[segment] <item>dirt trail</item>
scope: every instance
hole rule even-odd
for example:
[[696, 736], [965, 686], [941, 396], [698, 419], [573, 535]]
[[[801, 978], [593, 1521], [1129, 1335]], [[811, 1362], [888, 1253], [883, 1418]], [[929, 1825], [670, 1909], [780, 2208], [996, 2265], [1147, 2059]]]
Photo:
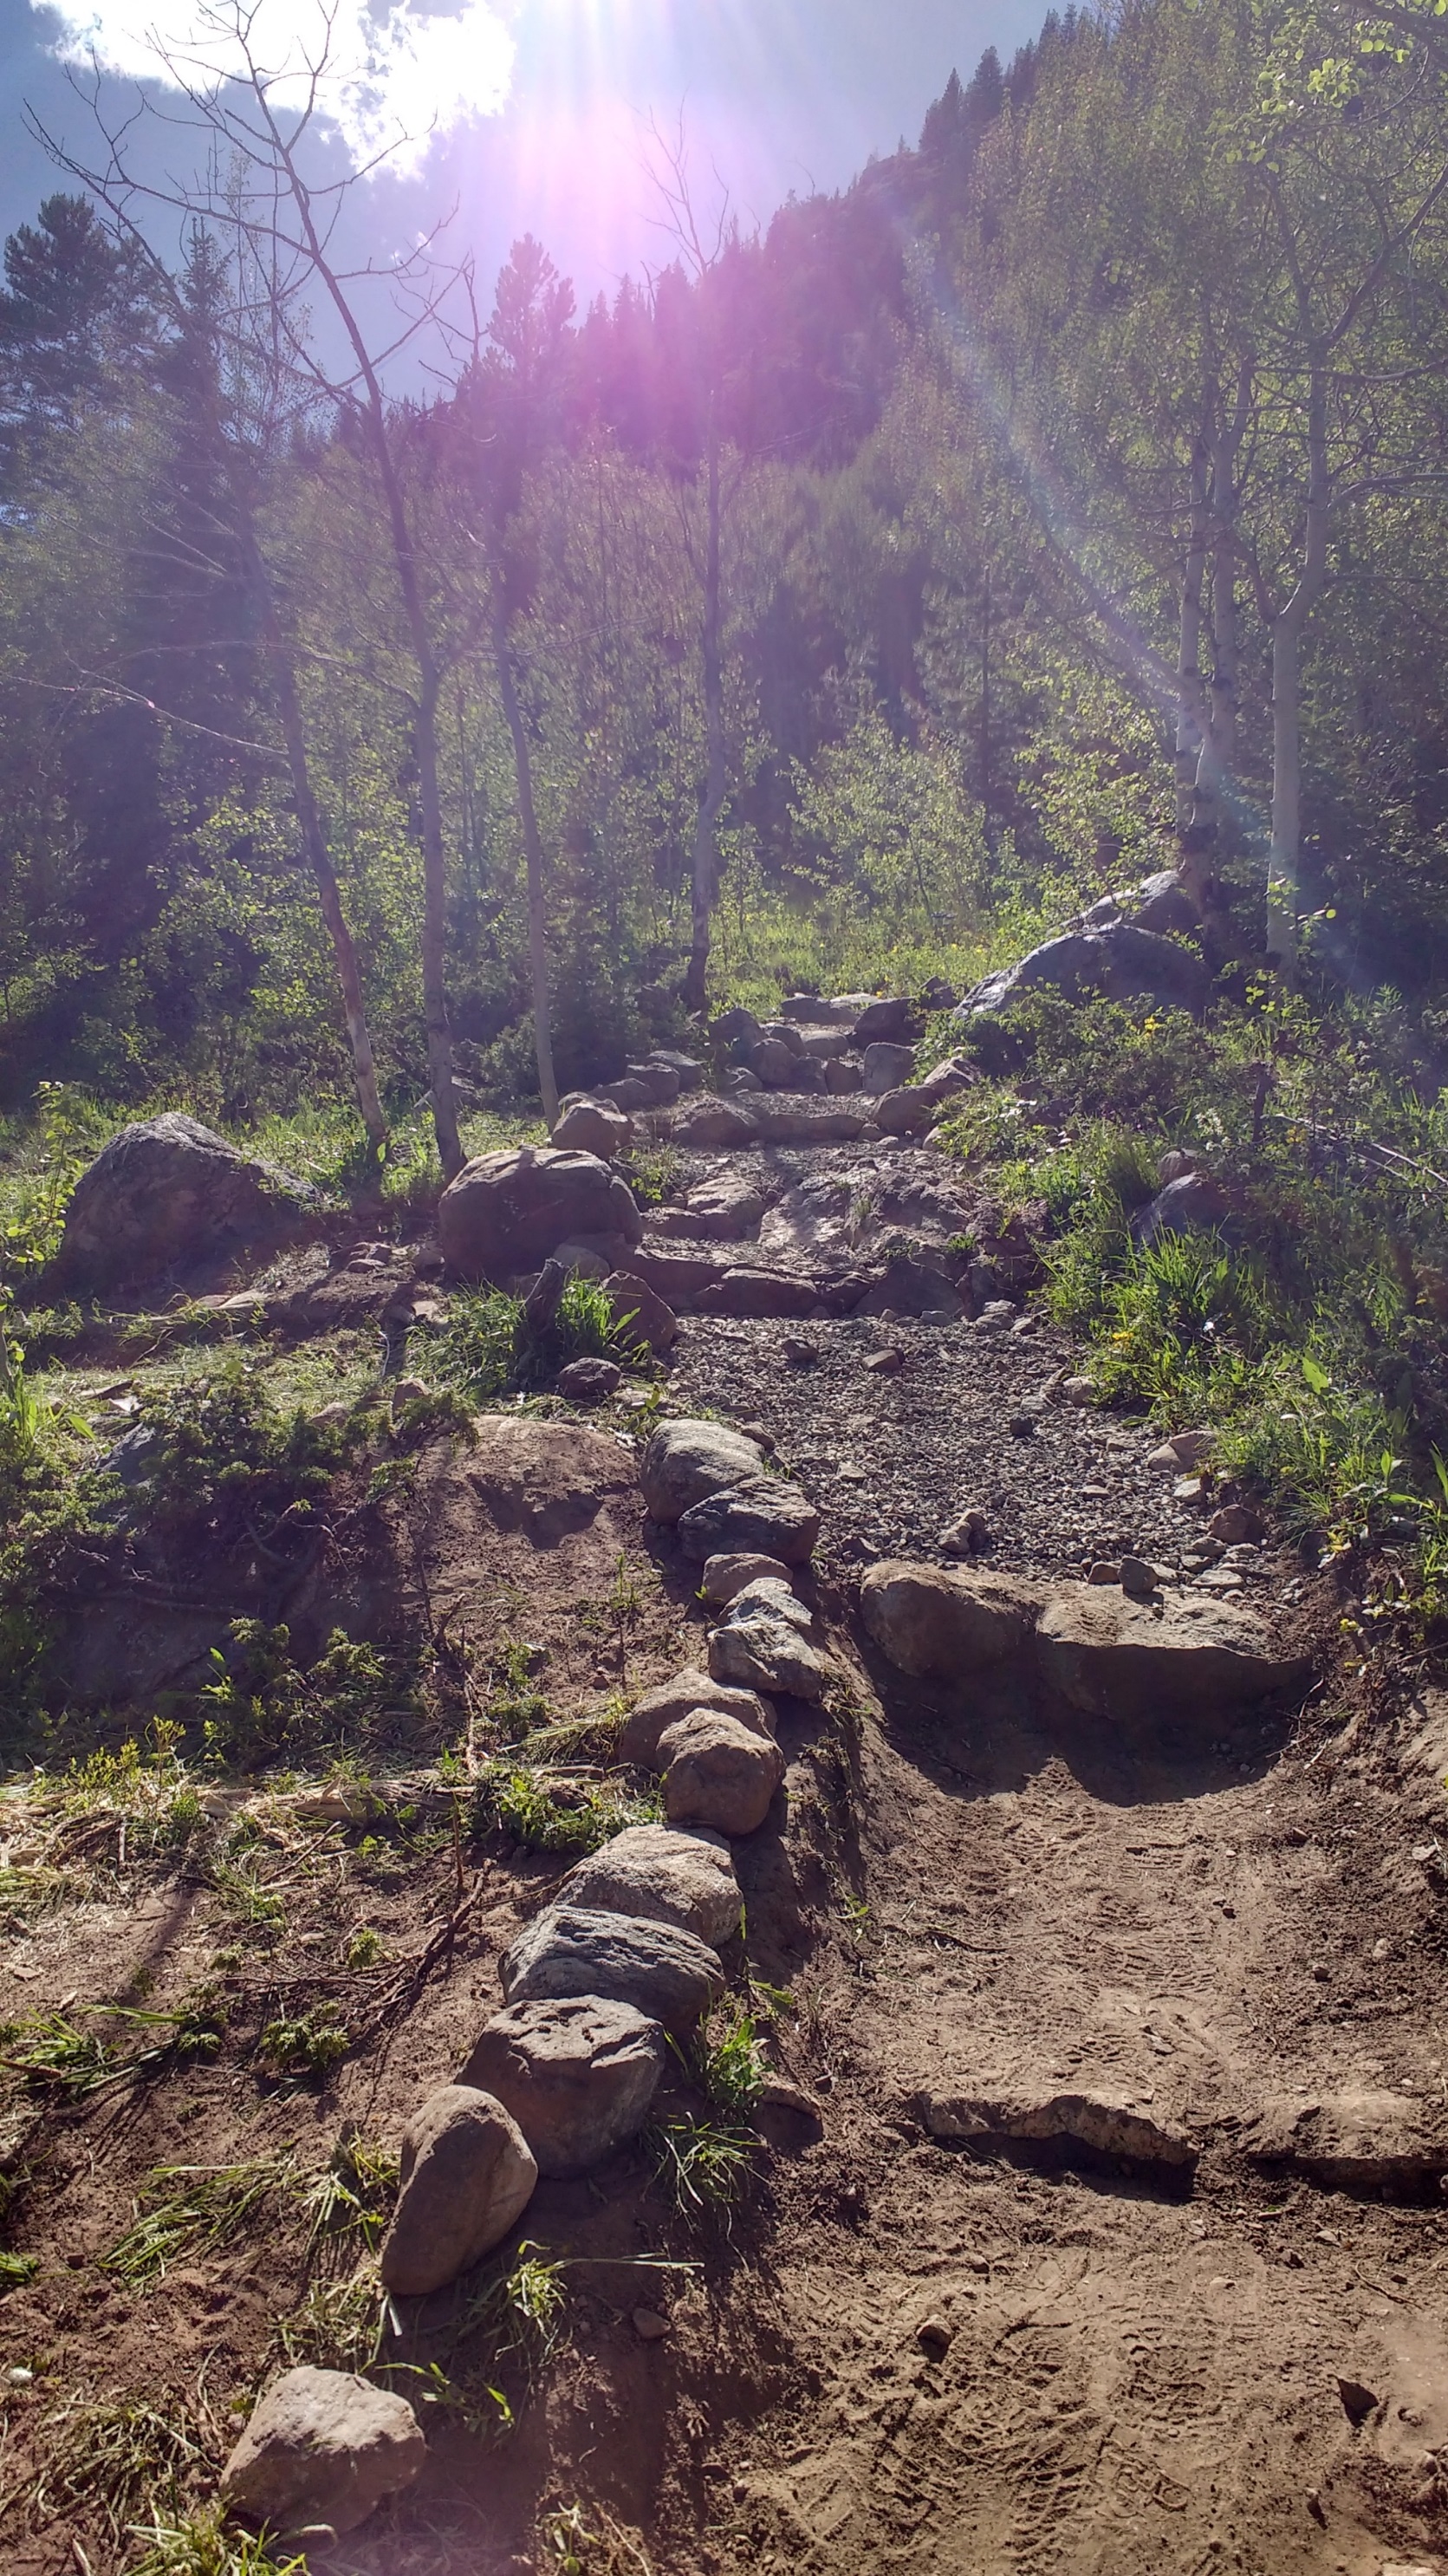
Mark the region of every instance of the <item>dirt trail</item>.
[[[1251, 2160], [1263, 2105], [1363, 2093], [1392, 2097], [1386, 2117], [1442, 2119], [1448, 2044], [1440, 2024], [1444, 1930], [1436, 1857], [1448, 1719], [1419, 1708], [1401, 1740], [1295, 1737], [1294, 1715], [1232, 1727], [1210, 1744], [1123, 1758], [1093, 1727], [1056, 1741], [1010, 1703], [954, 1702], [874, 1665], [853, 1800], [858, 1866], [836, 1892], [843, 1928], [809, 1995], [805, 2034], [826, 2107], [826, 2137], [779, 2170], [768, 2257], [780, 2325], [810, 2380], [807, 2401], [727, 2446], [730, 2482], [701, 2564], [741, 2570], [912, 2570], [912, 2576], [1202, 2576], [1202, 2571], [1349, 2576], [1448, 2568], [1448, 2490], [1435, 2455], [1448, 2440], [1448, 2220], [1432, 2182], [1337, 2188]], [[673, 1389], [770, 1423], [826, 1507], [826, 1562], [891, 1551], [933, 1557], [945, 1501], [990, 1497], [1000, 1565], [1029, 1569], [1076, 1573], [1094, 1524], [1119, 1546], [1133, 1524], [1170, 1553], [1168, 1495], [1142, 1470], [1143, 1442], [1103, 1416], [1048, 1415], [1029, 1444], [1009, 1441], [1004, 1414], [1061, 1354], [1020, 1338], [981, 1345], [971, 1326], [873, 1325], [906, 1349], [907, 1372], [873, 1385], [845, 1327], [814, 1321], [815, 1365], [791, 1365], [777, 1326], [688, 1326]], [[922, 2094], [1099, 2094], [1197, 2142], [1201, 2157], [1190, 2183], [1087, 2155], [978, 2153], [938, 2143], [922, 2124]], [[1302, 1588], [1289, 1559], [1262, 1563], [1251, 1606], [1286, 1617]], [[1375, 2406], [1354, 2426], [1338, 2380], [1370, 2390]], [[831, 1480], [842, 1455], [876, 1483]], [[857, 1536], [841, 1550], [831, 1488]]]

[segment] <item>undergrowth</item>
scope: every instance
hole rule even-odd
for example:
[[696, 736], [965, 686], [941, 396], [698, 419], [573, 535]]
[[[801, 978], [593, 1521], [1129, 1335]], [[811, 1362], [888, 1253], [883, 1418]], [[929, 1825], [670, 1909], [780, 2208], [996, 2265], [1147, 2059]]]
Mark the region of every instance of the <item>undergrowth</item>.
[[639, 1346], [630, 1315], [617, 1313], [599, 1281], [573, 1273], [550, 1323], [540, 1333], [530, 1326], [523, 1301], [495, 1288], [455, 1290], [447, 1323], [438, 1333], [421, 1327], [408, 1345], [420, 1365], [477, 1404], [547, 1385], [571, 1360], [588, 1357], [608, 1358], [629, 1369], [647, 1369], [648, 1353]]
[[[1432, 1624], [1448, 1616], [1448, 1100], [1429, 1038], [1386, 1003], [1318, 1006], [1263, 983], [1216, 1007], [1202, 1026], [1177, 1012], [1034, 994], [971, 1040], [989, 1076], [950, 1108], [948, 1144], [996, 1194], [1001, 1214], [1020, 1208], [1042, 1238], [1052, 1312], [1086, 1342], [1100, 1398], [1145, 1410], [1164, 1431], [1204, 1426], [1217, 1432], [1214, 1467], [1260, 1491], [1290, 1529], [1331, 1555], [1371, 1552], [1376, 1599]], [[1209, 1228], [1144, 1238], [1142, 1211], [1161, 1186], [1160, 1159], [1171, 1152], [1221, 1186], [1222, 1205]]]

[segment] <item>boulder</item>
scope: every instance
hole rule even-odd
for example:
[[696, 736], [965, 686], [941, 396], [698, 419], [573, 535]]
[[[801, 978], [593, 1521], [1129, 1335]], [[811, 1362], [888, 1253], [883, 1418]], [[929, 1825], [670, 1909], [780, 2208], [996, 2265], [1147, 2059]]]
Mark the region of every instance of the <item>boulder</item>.
[[733, 1006], [718, 1016], [710, 1025], [708, 1034], [712, 1044], [738, 1050], [756, 1044], [762, 1033], [761, 1024], [755, 1015], [744, 1006]]
[[675, 1925], [718, 1949], [740, 1929], [742, 1899], [727, 1844], [711, 1833], [677, 1831], [655, 1823], [625, 1830], [573, 1866], [557, 1891], [559, 1903]]
[[676, 1527], [685, 1556], [701, 1564], [714, 1554], [747, 1550], [772, 1555], [788, 1566], [807, 1562], [819, 1536], [820, 1514], [800, 1490], [781, 1479], [756, 1474], [720, 1491], [713, 1492], [682, 1515]]
[[757, 1102], [752, 1094], [749, 1099], [724, 1099], [705, 1093], [674, 1113], [670, 1133], [674, 1143], [691, 1150], [743, 1149], [758, 1140], [759, 1131]]
[[765, 1211], [762, 1194], [742, 1179], [727, 1174], [703, 1183], [687, 1195], [684, 1212], [690, 1221], [688, 1231], [706, 1240], [733, 1241], [752, 1237], [758, 1230]]
[[763, 1036], [750, 1050], [746, 1059], [747, 1067], [767, 1090], [785, 1090], [792, 1087], [797, 1073], [796, 1053], [780, 1039]]
[[1140, 882], [1132, 899], [1134, 921], [1139, 928], [1161, 934], [1193, 935], [1199, 927], [1196, 910], [1175, 870], [1157, 871]]
[[48, 1286], [77, 1295], [135, 1286], [180, 1265], [190, 1266], [246, 1250], [269, 1250], [305, 1228], [322, 1206], [316, 1190], [272, 1164], [247, 1156], [184, 1112], [171, 1112], [121, 1128], [81, 1176], [69, 1201], [61, 1246], [48, 1274]]
[[677, 1071], [665, 1061], [652, 1058], [644, 1062], [627, 1064], [625, 1071], [627, 1079], [643, 1086], [656, 1106], [669, 1106], [680, 1097], [681, 1083]]
[[788, 1570], [780, 1559], [758, 1552], [715, 1555], [706, 1561], [700, 1587], [704, 1600], [723, 1607], [756, 1580], [774, 1578], [789, 1584]]
[[853, 1037], [861, 1048], [876, 1042], [900, 1043], [906, 1041], [911, 1021], [911, 1007], [907, 996], [868, 1000], [853, 1023]]
[[882, 1272], [870, 1280], [854, 1303], [853, 1311], [866, 1316], [878, 1316], [888, 1313], [956, 1321], [965, 1309], [955, 1283], [942, 1265], [944, 1256], [938, 1253], [893, 1254]]
[[738, 1267], [730, 1269], [696, 1294], [694, 1302], [697, 1313], [756, 1318], [799, 1319], [812, 1313], [818, 1300], [813, 1280], [799, 1274]]
[[716, 1491], [762, 1475], [763, 1455], [757, 1444], [742, 1433], [718, 1422], [680, 1418], [664, 1421], [648, 1440], [641, 1463], [640, 1479], [646, 1511], [653, 1520], [667, 1524], [678, 1522], [686, 1512]]
[[860, 1092], [863, 1087], [863, 1075], [861, 1065], [849, 1056], [833, 1055], [823, 1060], [821, 1069], [825, 1090], [832, 1095], [846, 1095]]
[[620, 1760], [644, 1766], [655, 1766], [660, 1734], [680, 1718], [700, 1708], [732, 1716], [763, 1736], [773, 1737], [773, 1727], [765, 1705], [752, 1689], [724, 1687], [698, 1668], [689, 1668], [641, 1695], [625, 1721], [617, 1743]]
[[676, 1722], [662, 1736], [658, 1751], [664, 1766], [664, 1804], [671, 1823], [694, 1823], [730, 1836], [746, 1836], [762, 1825], [785, 1770], [784, 1756], [776, 1743], [761, 1737], [728, 1716], [698, 1711]]
[[381, 2281], [396, 2296], [423, 2296], [442, 2287], [468, 2269], [507, 2236], [532, 2196], [538, 2169], [525, 2139], [504, 2107], [485, 2092], [459, 2083], [434, 2090], [408, 2125], [402, 2148], [402, 2186], [381, 2254]]
[[608, 1401], [617, 1391], [622, 1382], [623, 1372], [617, 1364], [603, 1358], [585, 1357], [569, 1363], [560, 1371], [555, 1383], [557, 1392], [572, 1403], [591, 1406]]
[[609, 1162], [628, 1147], [633, 1133], [631, 1118], [609, 1102], [586, 1095], [568, 1095], [560, 1106], [560, 1115], [550, 1138], [554, 1149], [583, 1151]]
[[673, 1311], [648, 1283], [632, 1270], [621, 1269], [611, 1272], [603, 1282], [603, 1292], [609, 1299], [617, 1323], [631, 1345], [644, 1345], [657, 1356], [664, 1356], [678, 1338], [679, 1326]]
[[1139, 1245], [1146, 1247], [1166, 1235], [1221, 1230], [1231, 1219], [1231, 1203], [1224, 1188], [1209, 1175], [1191, 1169], [1172, 1180], [1133, 1218], [1132, 1231]]
[[779, 1619], [802, 1635], [808, 1635], [813, 1627], [813, 1614], [793, 1590], [789, 1569], [779, 1563], [762, 1557], [754, 1561], [767, 1567], [768, 1571], [756, 1574], [736, 1594], [728, 1607], [728, 1617], [741, 1618], [752, 1612], [762, 1612]]
[[650, 1111], [656, 1104], [654, 1091], [651, 1084], [628, 1074], [612, 1082], [599, 1086], [598, 1097], [622, 1113], [632, 1116]]
[[765, 1088], [758, 1075], [747, 1066], [740, 1064], [727, 1067], [721, 1078], [720, 1090], [726, 1095], [761, 1093]]
[[699, 1249], [677, 1250], [652, 1243], [640, 1246], [628, 1255], [628, 1266], [632, 1274], [643, 1279], [669, 1303], [677, 1307], [724, 1274], [729, 1265], [727, 1256]]
[[660, 1047], [651, 1050], [648, 1061], [651, 1066], [662, 1065], [677, 1074], [680, 1091], [686, 1093], [700, 1089], [703, 1079], [703, 1068], [699, 1060], [680, 1050]]
[[504, 1955], [499, 1968], [506, 2000], [513, 2004], [580, 1995], [623, 2001], [678, 2034], [691, 2029], [724, 1990], [723, 1971], [715, 1951], [696, 1936], [673, 1925], [627, 1917], [609, 1911], [554, 1904], [529, 1925]]
[[383, 2501], [409, 2488], [425, 2464], [428, 2448], [414, 2412], [404, 2398], [351, 2373], [303, 2365], [284, 2372], [259, 2399], [221, 2474], [220, 2495], [226, 2511], [251, 2526], [285, 2534], [325, 2524], [340, 2536], [357, 2528]]
[[1076, 930], [1042, 944], [1014, 966], [996, 971], [971, 990], [958, 1007], [957, 1017], [965, 1021], [998, 1015], [1023, 993], [1042, 987], [1058, 990], [1072, 999], [1099, 992], [1116, 1001], [1141, 996], [1159, 1005], [1199, 1013], [1211, 979], [1199, 954], [1133, 923], [1117, 923], [1096, 931]]
[[472, 1160], [442, 1194], [438, 1209], [438, 1235], [448, 1269], [461, 1278], [499, 1282], [540, 1266], [562, 1241], [577, 1236], [621, 1237], [626, 1244], [638, 1243], [642, 1230], [638, 1209], [626, 1184], [600, 1157], [587, 1152], [530, 1146], [499, 1150]]
[[875, 1119], [883, 1133], [895, 1135], [920, 1134], [932, 1126], [938, 1113], [939, 1103], [918, 1086], [889, 1090], [876, 1102]]
[[708, 1648], [710, 1671], [719, 1681], [770, 1692], [790, 1694], [812, 1702], [821, 1699], [828, 1679], [828, 1667], [808, 1638], [809, 1614], [778, 1584], [752, 1584], [730, 1605], [724, 1620], [711, 1632]]
[[667, 2062], [663, 2027], [627, 2003], [590, 1996], [572, 1996], [507, 2006], [485, 2024], [458, 2078], [459, 2085], [476, 2086], [501, 2104], [524, 2137], [541, 2176], [566, 2179], [587, 2172], [638, 2131], [646, 2118]]
[[1036, 1627], [1036, 1656], [1047, 1689], [1074, 1710], [1121, 1724], [1147, 1724], [1169, 1734], [1174, 1726], [1226, 1719], [1244, 1707], [1306, 1682], [1311, 1668], [1301, 1659], [1279, 1652], [1261, 1621], [1232, 1603], [1193, 1591], [1170, 1597], [1159, 1607], [1089, 1584], [1062, 1584], [1051, 1591]]
[[910, 1044], [876, 1041], [864, 1047], [862, 1062], [862, 1088], [866, 1094], [883, 1095], [906, 1083], [914, 1070], [915, 1050]]
[[1045, 1596], [1041, 1589], [1004, 1576], [960, 1574], [929, 1565], [885, 1561], [869, 1569], [860, 1587], [861, 1614], [867, 1631], [891, 1663], [910, 1676], [950, 1681], [965, 1680], [1025, 1655]]

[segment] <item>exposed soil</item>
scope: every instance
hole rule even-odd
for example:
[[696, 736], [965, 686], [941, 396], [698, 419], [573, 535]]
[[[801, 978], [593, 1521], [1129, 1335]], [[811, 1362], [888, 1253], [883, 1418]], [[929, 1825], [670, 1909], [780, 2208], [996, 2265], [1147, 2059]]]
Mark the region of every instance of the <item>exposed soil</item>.
[[[1132, 1759], [1091, 1726], [1055, 1733], [1010, 1699], [912, 1686], [861, 1650], [849, 1584], [870, 1555], [927, 1555], [965, 1504], [985, 1509], [994, 1566], [1069, 1574], [1128, 1545], [1171, 1568], [1198, 1521], [1146, 1459], [1148, 1432], [1050, 1400], [1023, 1437], [1009, 1420], [1071, 1356], [1048, 1330], [814, 1317], [799, 1326], [686, 1318], [666, 1402], [759, 1421], [825, 1512], [817, 1603], [847, 1681], [822, 1712], [782, 1704], [788, 1796], [738, 1854], [753, 1975], [788, 1993], [769, 2043], [778, 2065], [821, 2109], [765, 2112], [753, 2192], [726, 2227], [688, 2228], [639, 2147], [582, 2182], [540, 2188], [525, 2233], [568, 2261], [568, 2336], [500, 2440], [427, 2409], [433, 2462], [404, 2509], [309, 2562], [320, 2576], [408, 2576], [552, 2566], [538, 2513], [577, 2502], [596, 2536], [586, 2566], [702, 2576], [774, 2570], [955, 2576], [1298, 2576], [1448, 2568], [1448, 2217], [1431, 2168], [1346, 2187], [1259, 2160], [1263, 2106], [1369, 2089], [1439, 2128], [1448, 2115], [1448, 2038], [1441, 2026], [1448, 1892], [1442, 1861], [1448, 1702], [1402, 1690], [1354, 1717], [1331, 1678], [1336, 1603], [1269, 1548], [1241, 1597], [1325, 1649], [1315, 1700], [1186, 1743], [1165, 1709], [1159, 1745]], [[454, 2070], [496, 1994], [496, 1958], [567, 1863], [493, 1838], [463, 1850], [430, 1742], [414, 1744], [371, 1816], [306, 1821], [289, 1790], [258, 1798], [255, 1876], [279, 1893], [286, 1928], [242, 1922], [223, 1875], [53, 1845], [79, 1891], [7, 1929], [0, 1955], [9, 2013], [120, 1998], [160, 2011], [209, 1984], [228, 2000], [220, 2052], [68, 2105], [13, 2087], [4, 2118], [19, 2183], [4, 2242], [41, 2258], [36, 2280], [0, 2299], [0, 2365], [34, 2375], [4, 2387], [4, 2564], [24, 2576], [122, 2567], [93, 2493], [63, 2491], [73, 2410], [111, 2391], [163, 2398], [214, 2463], [308, 2284], [306, 2226], [285, 2208], [138, 2293], [99, 2268], [154, 2166], [228, 2162], [285, 2147], [320, 2168], [346, 2122], [393, 2141], [422, 2093]], [[641, 1519], [626, 1410], [549, 1432], [546, 1469], [506, 1470], [512, 1424], [501, 1416], [474, 1453], [436, 1444], [388, 1511], [301, 1571], [289, 1609], [301, 1634], [333, 1621], [432, 1636], [434, 1706], [465, 1736], [476, 1682], [506, 1638], [528, 1642], [552, 1714], [581, 1720], [704, 1649], [695, 1575]], [[1194, 2171], [1052, 2146], [951, 2147], [928, 2133], [929, 2096], [1097, 2094], [1194, 2143]], [[258, 2072], [255, 2038], [280, 2010], [333, 1999], [355, 2042], [333, 2073], [298, 2083]], [[410, 2318], [401, 2357], [467, 2377], [448, 2293]], [[382, 1935], [382, 1959], [348, 1969], [345, 1943], [362, 1923]], [[640, 2304], [667, 2315], [668, 2334], [646, 2342], [630, 2320]], [[622, 1570], [640, 1597], [623, 1622], [608, 1600]], [[863, 1368], [888, 1343], [906, 1356], [894, 1377]]]

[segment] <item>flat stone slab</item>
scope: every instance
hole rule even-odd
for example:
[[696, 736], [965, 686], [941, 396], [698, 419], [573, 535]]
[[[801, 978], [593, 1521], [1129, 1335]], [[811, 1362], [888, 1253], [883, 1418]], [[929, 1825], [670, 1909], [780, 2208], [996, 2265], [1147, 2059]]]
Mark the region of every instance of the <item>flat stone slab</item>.
[[1322, 2184], [1350, 2191], [1409, 2190], [1432, 2184], [1448, 2172], [1448, 2117], [1443, 2106], [1386, 2090], [1355, 2088], [1318, 2095], [1281, 2095], [1268, 2101], [1244, 2138], [1245, 2150], [1255, 2163], [1297, 2171]]
[[555, 1904], [538, 1917], [505, 1953], [499, 1967], [505, 1998], [511, 2005], [560, 1996], [599, 1996], [624, 2002], [675, 2032], [689, 2031], [724, 1990], [724, 1972], [715, 1951], [694, 1935], [670, 1925], [626, 1917], [600, 1910]]
[[940, 1567], [887, 1560], [869, 1569], [860, 1586], [861, 1616], [869, 1634], [896, 1668], [916, 1678], [965, 1679], [1026, 1653], [1045, 1595], [1042, 1589], [1007, 1577], [986, 1576], [970, 1580]]
[[931, 2089], [917, 2096], [915, 2111], [927, 2133], [945, 2143], [988, 2146], [994, 2143], [1043, 2144], [1058, 2141], [1140, 2165], [1157, 2166], [1183, 2178], [1194, 2170], [1198, 2150], [1186, 2133], [1138, 2109], [1135, 2104], [1100, 2092], [1049, 2092], [995, 2096]]
[[1100, 1586], [1073, 1584], [1054, 1586], [1036, 1627], [1036, 1655], [1042, 1681], [1071, 1707], [1087, 1714], [1126, 1722], [1147, 1720], [1168, 1728], [1174, 1719], [1193, 1721], [1225, 1714], [1308, 1682], [1311, 1666], [1303, 1659], [1280, 1652], [1260, 1619], [1230, 1602], [1191, 1593], [1153, 1605]]

